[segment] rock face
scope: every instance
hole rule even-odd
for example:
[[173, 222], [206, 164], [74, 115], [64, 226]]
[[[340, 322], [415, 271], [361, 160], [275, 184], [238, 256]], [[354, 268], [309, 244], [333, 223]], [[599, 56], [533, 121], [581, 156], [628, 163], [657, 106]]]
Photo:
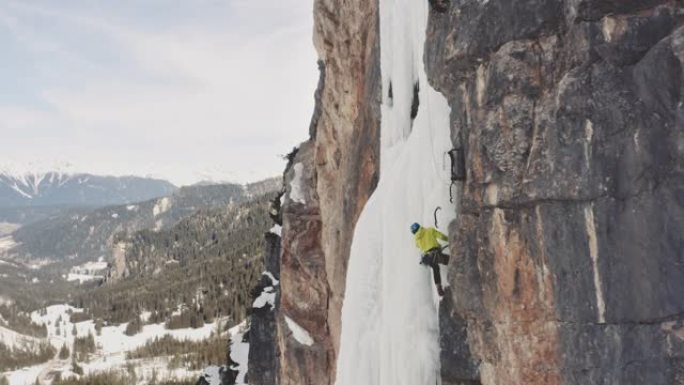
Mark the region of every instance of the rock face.
[[[443, 385], [564, 384], [684, 384], [684, 167], [684, 111], [683, 104], [684, 16], [681, 0], [430, 0], [431, 10], [424, 58], [431, 84], [448, 98], [451, 109], [452, 142], [465, 151], [467, 181], [458, 187], [458, 218], [450, 226], [451, 245], [450, 290], [440, 306], [441, 377]], [[315, 42], [321, 58], [321, 75], [310, 139], [293, 154], [285, 176], [286, 191], [282, 207], [281, 307], [276, 316], [279, 383], [286, 384], [332, 384], [340, 331], [340, 316], [351, 240], [358, 215], [378, 181], [379, 105], [378, 2], [319, 0], [315, 1]], [[314, 343], [295, 337], [306, 331]]]
[[[380, 110], [380, 91], [377, 1], [345, 1], [316, 0], [315, 5], [315, 26], [314, 39], [321, 61], [321, 79], [316, 96], [316, 107], [311, 126], [311, 137], [293, 155], [285, 175], [286, 192], [281, 210], [283, 219], [281, 266], [281, 303], [278, 315], [278, 348], [281, 353], [279, 367], [281, 384], [310, 384], [321, 385], [334, 383], [334, 370], [339, 342], [342, 299], [344, 294], [347, 264], [354, 226], [362, 208], [377, 183]], [[298, 341], [286, 321], [286, 317], [306, 331], [315, 342], [309, 346]]]
[[340, 326], [339, 322], [345, 285], [347, 262], [356, 220], [377, 183], [379, 162], [381, 84], [379, 58], [378, 2], [358, 0], [348, 1], [315, 0], [315, 21], [314, 42], [325, 68], [325, 80], [321, 85], [319, 104], [320, 118], [314, 115], [315, 130], [313, 134], [314, 148], [315, 185], [319, 203], [322, 223], [320, 240], [325, 258], [326, 273], [330, 291], [328, 313], [331, 341], [336, 351], [339, 347]]
[[278, 309], [279, 297], [278, 281], [280, 276], [280, 244], [281, 240], [278, 235], [268, 232], [265, 237], [266, 244], [264, 257], [266, 271], [270, 274], [264, 274], [254, 293], [254, 301], [270, 291], [270, 287], [273, 291], [274, 304], [266, 303], [257, 303], [253, 306], [250, 319], [249, 340], [250, 346], [248, 358], [248, 381], [253, 384], [266, 385], [278, 385], [278, 362], [276, 313]]
[[425, 59], [432, 84], [448, 97], [452, 110], [452, 137], [455, 145], [465, 148], [467, 173], [459, 209], [459, 218], [451, 225], [452, 253], [450, 272], [454, 308], [442, 313], [442, 368], [444, 384], [479, 381], [483, 384], [684, 384], [684, 251], [684, 110], [682, 106], [684, 49], [684, 12], [680, 1], [538, 0], [459, 0], [431, 13]]

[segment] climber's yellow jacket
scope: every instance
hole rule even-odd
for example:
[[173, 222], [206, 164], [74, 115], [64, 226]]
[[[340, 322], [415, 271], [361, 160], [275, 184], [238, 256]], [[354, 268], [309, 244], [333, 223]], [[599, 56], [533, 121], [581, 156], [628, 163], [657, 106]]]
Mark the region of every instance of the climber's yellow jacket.
[[434, 228], [428, 228], [422, 227], [414, 234], [416, 246], [420, 249], [422, 253], [425, 253], [432, 249], [441, 247], [437, 239], [448, 241], [448, 237], [444, 234]]

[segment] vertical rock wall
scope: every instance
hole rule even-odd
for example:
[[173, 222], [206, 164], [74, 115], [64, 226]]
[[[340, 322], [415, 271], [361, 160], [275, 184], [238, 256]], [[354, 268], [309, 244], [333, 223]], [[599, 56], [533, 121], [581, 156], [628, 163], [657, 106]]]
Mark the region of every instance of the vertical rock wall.
[[[311, 138], [299, 148], [286, 172], [285, 184], [287, 189], [282, 207], [283, 219], [283, 232], [281, 262], [281, 306], [278, 318], [278, 335], [280, 355], [280, 384], [334, 384], [334, 368], [339, 347], [340, 317], [350, 245], [355, 223], [361, 210], [377, 183], [380, 111], [380, 91], [377, 1], [356, 1], [316, 0], [314, 41], [321, 61], [321, 80], [316, 96], [316, 107], [311, 126]], [[289, 325], [298, 324], [313, 340], [313, 345], [303, 344]]]
[[453, 308], [442, 317], [443, 383], [478, 381], [485, 385], [522, 384], [684, 384], [684, 128], [683, 87], [684, 37], [682, 1], [659, 0], [623, 1], [597, 0], [468, 0], [434, 1], [428, 33], [425, 61], [432, 84], [448, 97], [452, 110], [452, 137], [455, 144], [465, 147], [468, 177], [463, 189], [459, 220], [451, 225], [452, 245], [451, 275]]
[[325, 68], [325, 81], [320, 96], [320, 114], [315, 133], [315, 152], [316, 184], [323, 223], [321, 237], [330, 292], [329, 316], [330, 332], [334, 349], [339, 350], [340, 326], [339, 322], [345, 286], [347, 263], [355, 223], [368, 198], [377, 184], [379, 164], [381, 83], [379, 58], [378, 0], [354, 0], [350, 1], [328, 0], [316, 0], [314, 14], [315, 20], [314, 43]]
[[[281, 237], [269, 231], [265, 236], [264, 258], [266, 273], [262, 275], [259, 283], [252, 294], [256, 304], [252, 308], [250, 318], [249, 340], [250, 346], [248, 357], [248, 367], [247, 381], [252, 384], [267, 385], [278, 385], [278, 369], [277, 326], [276, 320], [280, 294], [279, 286], [280, 270]], [[263, 294], [272, 290], [274, 294], [273, 304], [269, 303], [264, 304], [256, 302]]]
[[[432, 0], [424, 61], [431, 84], [446, 96], [452, 109], [452, 141], [465, 149], [468, 177], [460, 192], [459, 219], [452, 224], [451, 294], [440, 305], [442, 384], [620, 384], [684, 384], [684, 177], [684, 110], [682, 106], [684, 45], [682, 1], [670, 0]], [[322, 76], [309, 140], [294, 155], [286, 173], [281, 262], [281, 309], [277, 316], [280, 383], [287, 384], [332, 384], [340, 331], [340, 314], [354, 224], [378, 179], [380, 79], [377, 2], [317, 0], [315, 4], [315, 43], [321, 59]]]

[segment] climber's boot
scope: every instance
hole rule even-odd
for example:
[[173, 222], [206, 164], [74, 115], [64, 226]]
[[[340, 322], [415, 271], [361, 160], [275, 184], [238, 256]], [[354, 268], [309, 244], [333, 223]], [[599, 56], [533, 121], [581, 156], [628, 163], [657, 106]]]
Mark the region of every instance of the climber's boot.
[[443, 288], [441, 284], [437, 285], [437, 291], [440, 297], [444, 296], [445, 293]]
[[450, 256], [448, 254], [440, 253], [438, 260], [439, 263], [444, 265], [448, 265], [449, 260]]

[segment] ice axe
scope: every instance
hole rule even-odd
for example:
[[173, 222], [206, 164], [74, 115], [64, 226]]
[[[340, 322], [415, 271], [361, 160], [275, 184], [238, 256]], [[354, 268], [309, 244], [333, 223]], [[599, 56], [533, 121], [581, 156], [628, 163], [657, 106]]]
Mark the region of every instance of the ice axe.
[[442, 208], [439, 206], [437, 206], [433, 214], [434, 218], [435, 228], [439, 228], [438, 224], [437, 213]]

